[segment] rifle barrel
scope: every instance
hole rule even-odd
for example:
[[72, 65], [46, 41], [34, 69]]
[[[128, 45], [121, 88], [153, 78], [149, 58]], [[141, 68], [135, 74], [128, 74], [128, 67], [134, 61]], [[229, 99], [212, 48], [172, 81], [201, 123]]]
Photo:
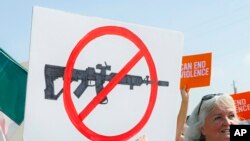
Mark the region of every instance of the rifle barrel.
[[[159, 86], [169, 86], [169, 82], [167, 81], [158, 81], [157, 84]], [[150, 84], [156, 83], [156, 81], [147, 81], [149, 82], [145, 82], [143, 83]]]
[[158, 85], [161, 86], [169, 86], [169, 82], [167, 81], [158, 81]]

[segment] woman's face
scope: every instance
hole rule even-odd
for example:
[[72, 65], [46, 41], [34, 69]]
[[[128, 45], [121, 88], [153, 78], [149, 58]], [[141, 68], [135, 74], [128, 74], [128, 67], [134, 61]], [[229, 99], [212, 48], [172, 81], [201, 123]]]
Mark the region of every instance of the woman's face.
[[230, 139], [230, 125], [232, 124], [236, 124], [238, 123], [238, 119], [236, 117], [236, 113], [234, 109], [229, 107], [223, 107], [215, 106], [214, 108], [205, 119], [205, 124], [201, 127], [201, 131], [202, 133], [205, 137], [206, 141], [229, 141]]

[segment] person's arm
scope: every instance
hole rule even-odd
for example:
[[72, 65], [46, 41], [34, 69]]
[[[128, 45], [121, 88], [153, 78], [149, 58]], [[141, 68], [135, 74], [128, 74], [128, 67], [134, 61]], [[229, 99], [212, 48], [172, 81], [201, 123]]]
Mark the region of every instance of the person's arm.
[[188, 92], [189, 90], [185, 88], [184, 88], [180, 90], [182, 99], [180, 108], [177, 119], [176, 137], [176, 141], [182, 141], [184, 140], [184, 136], [182, 135], [183, 133], [184, 127], [186, 123], [186, 120], [188, 108], [189, 98], [189, 94]]

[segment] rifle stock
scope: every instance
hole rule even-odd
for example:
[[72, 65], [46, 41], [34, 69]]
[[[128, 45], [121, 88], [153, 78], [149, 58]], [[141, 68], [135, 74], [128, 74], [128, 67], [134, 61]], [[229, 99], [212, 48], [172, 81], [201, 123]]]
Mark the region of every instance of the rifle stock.
[[49, 65], [46, 64], [45, 66], [45, 70], [44, 73], [45, 77], [46, 87], [44, 91], [45, 93], [45, 99], [50, 99], [57, 100], [60, 95], [61, 95], [63, 90], [62, 89], [58, 92], [60, 93], [55, 94], [54, 87], [54, 81], [59, 78], [63, 76], [64, 72], [64, 67]]

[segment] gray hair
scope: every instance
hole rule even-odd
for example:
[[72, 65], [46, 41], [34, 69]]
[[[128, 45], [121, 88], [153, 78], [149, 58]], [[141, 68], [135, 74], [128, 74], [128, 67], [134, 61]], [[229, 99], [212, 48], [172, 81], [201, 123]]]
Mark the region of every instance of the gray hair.
[[[221, 105], [235, 109], [235, 113], [236, 113], [236, 109], [235, 104], [233, 98], [229, 95], [227, 95], [223, 94], [225, 95], [216, 96], [210, 99], [202, 101], [197, 105], [191, 114], [187, 122], [188, 126], [188, 127], [184, 134], [185, 138], [185, 141], [205, 141], [200, 129], [204, 124], [207, 116], [213, 109], [216, 105]], [[236, 114], [236, 118], [239, 122], [239, 119]], [[200, 107], [200, 111], [198, 116], [198, 111]]]

